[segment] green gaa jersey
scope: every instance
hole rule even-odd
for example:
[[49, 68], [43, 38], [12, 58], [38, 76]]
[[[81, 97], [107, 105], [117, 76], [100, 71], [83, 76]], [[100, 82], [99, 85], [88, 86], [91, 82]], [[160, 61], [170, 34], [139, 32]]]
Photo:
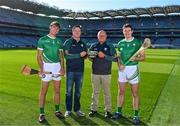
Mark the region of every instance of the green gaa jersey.
[[59, 50], [63, 49], [63, 44], [61, 40], [57, 38], [52, 38], [47, 35], [42, 37], [41, 37], [38, 42], [38, 49], [43, 51], [43, 61], [47, 63], [55, 63], [60, 62], [59, 55]]
[[[130, 41], [125, 40], [127, 39], [122, 39], [118, 44], [118, 51], [120, 52], [121, 60], [121, 61], [124, 65], [134, 53], [138, 51], [142, 44], [143, 43], [139, 40], [134, 38]], [[138, 64], [138, 61], [131, 61], [125, 66], [136, 65]]]

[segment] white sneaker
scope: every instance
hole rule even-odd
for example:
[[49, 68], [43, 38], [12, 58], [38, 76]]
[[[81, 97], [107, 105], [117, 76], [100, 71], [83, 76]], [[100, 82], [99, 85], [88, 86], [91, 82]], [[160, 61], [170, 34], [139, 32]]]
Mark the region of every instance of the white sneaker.
[[69, 117], [71, 113], [71, 111], [66, 111], [64, 115], [65, 117]]
[[85, 112], [84, 114], [81, 110], [77, 111], [76, 112], [77, 116], [81, 117], [85, 116]]

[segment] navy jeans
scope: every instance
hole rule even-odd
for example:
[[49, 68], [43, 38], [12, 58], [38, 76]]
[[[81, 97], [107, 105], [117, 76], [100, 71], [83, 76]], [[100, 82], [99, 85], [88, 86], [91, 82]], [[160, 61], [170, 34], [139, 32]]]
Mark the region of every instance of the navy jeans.
[[74, 110], [75, 112], [79, 110], [80, 110], [80, 102], [81, 90], [83, 81], [83, 77], [84, 73], [82, 72], [67, 72], [66, 75], [66, 109], [67, 111], [71, 111], [72, 109], [72, 103], [73, 91], [73, 87], [75, 84], [74, 101]]

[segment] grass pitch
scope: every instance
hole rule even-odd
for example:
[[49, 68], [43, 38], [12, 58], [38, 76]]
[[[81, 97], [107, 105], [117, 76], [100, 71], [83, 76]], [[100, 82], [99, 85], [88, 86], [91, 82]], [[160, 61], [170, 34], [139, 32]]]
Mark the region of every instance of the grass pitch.
[[[0, 50], [0, 125], [42, 125], [38, 123], [37, 119], [39, 114], [38, 99], [41, 85], [40, 84], [40, 79], [35, 75], [26, 77], [20, 74], [20, 69], [22, 64], [26, 64], [34, 68], [38, 69], [36, 58], [36, 50]], [[150, 121], [151, 117], [155, 120], [153, 124], [157, 124], [159, 118], [153, 117], [154, 113], [158, 113], [156, 109], [159, 108], [160, 112], [162, 107], [156, 107], [156, 105], [162, 104], [160, 98], [161, 94], [168, 84], [166, 83], [172, 83], [169, 79], [171, 75], [173, 70], [176, 69], [174, 66], [180, 58], [180, 50], [152, 50], [150, 49], [146, 51], [146, 60], [140, 64], [140, 74], [141, 78], [140, 89], [140, 117], [142, 125], [147, 125]], [[81, 107], [82, 111], [86, 113], [86, 117], [82, 118], [79, 118], [74, 114], [70, 117], [64, 120], [59, 120], [55, 117], [54, 113], [53, 92], [51, 82], [47, 96], [45, 109], [47, 122], [44, 125], [132, 125], [133, 110], [132, 105], [132, 99], [130, 90], [130, 86], [128, 85], [126, 94], [125, 103], [123, 107], [123, 112], [124, 118], [118, 120], [104, 119], [104, 102], [103, 93], [102, 89], [99, 97], [98, 114], [97, 116], [92, 118], [88, 117], [88, 114], [90, 110], [92, 88], [91, 81], [91, 62], [86, 59], [84, 78], [84, 80], [81, 97]], [[112, 74], [111, 92], [112, 102], [112, 106], [113, 112], [116, 111], [116, 107], [117, 91], [118, 86], [117, 82], [118, 72], [116, 63], [113, 63]], [[64, 113], [65, 109], [65, 78], [63, 78], [61, 84], [61, 109]], [[176, 79], [175, 82], [180, 83], [179, 79]], [[171, 90], [172, 92], [177, 90], [179, 89]], [[169, 122], [174, 121], [176, 120], [169, 120]], [[180, 71], [177, 71], [177, 76]], [[173, 112], [177, 112], [174, 109]], [[171, 96], [171, 92], [169, 95]]]

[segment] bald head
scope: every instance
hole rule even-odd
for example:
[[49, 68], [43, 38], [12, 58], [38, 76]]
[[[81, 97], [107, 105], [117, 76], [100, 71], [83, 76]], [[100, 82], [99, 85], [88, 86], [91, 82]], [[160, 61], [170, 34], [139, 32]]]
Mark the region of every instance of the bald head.
[[102, 44], [106, 41], [107, 37], [107, 35], [105, 31], [104, 30], [100, 30], [97, 35], [98, 41]]

